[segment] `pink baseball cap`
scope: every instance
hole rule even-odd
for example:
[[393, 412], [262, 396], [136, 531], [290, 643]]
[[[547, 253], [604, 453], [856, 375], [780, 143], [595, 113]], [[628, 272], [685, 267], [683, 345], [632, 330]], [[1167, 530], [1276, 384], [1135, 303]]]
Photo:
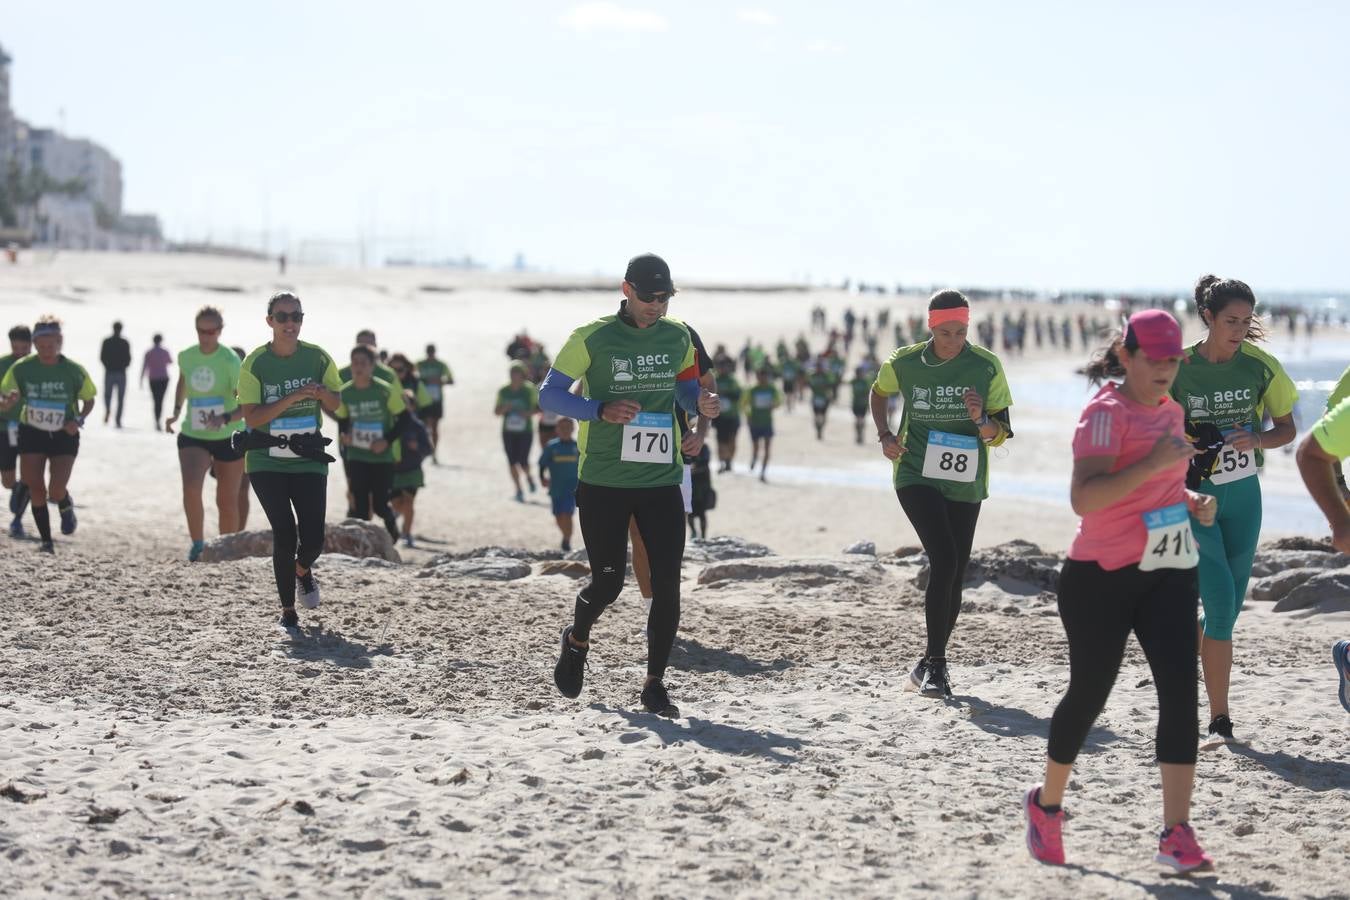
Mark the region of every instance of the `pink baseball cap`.
[[1150, 309], [1135, 313], [1129, 318], [1125, 342], [1127, 347], [1132, 344], [1142, 350], [1150, 359], [1157, 360], [1184, 355], [1181, 327], [1172, 315], [1161, 309]]

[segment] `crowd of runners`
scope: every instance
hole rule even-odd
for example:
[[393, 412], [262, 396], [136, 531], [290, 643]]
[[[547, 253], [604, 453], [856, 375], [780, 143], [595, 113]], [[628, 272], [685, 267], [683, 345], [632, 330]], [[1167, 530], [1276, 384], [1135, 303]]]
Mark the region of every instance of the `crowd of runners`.
[[[647, 608], [647, 668], [639, 689], [642, 707], [661, 716], [679, 715], [664, 681], [680, 619], [681, 568], [687, 534], [707, 536], [707, 512], [715, 505], [708, 433], [715, 433], [719, 473], [734, 471], [741, 423], [749, 430], [750, 472], [767, 481], [776, 414], [808, 402], [818, 440], [842, 391], [850, 406], [856, 443], [872, 428], [879, 455], [891, 463], [896, 501], [928, 555], [924, 647], [905, 679], [908, 688], [934, 698], [952, 698], [954, 675], [948, 654], [982, 503], [989, 497], [990, 450], [1014, 438], [1012, 389], [996, 352], [968, 338], [980, 325], [965, 294], [949, 289], [932, 294], [922, 320], [894, 324], [900, 345], [882, 361], [876, 351], [890, 319], [847, 316], [816, 353], [805, 336], [769, 351], [747, 342], [734, 357], [721, 343], [709, 354], [695, 326], [669, 313], [677, 290], [666, 261], [648, 253], [629, 260], [618, 309], [576, 327], [553, 359], [524, 333], [513, 338], [494, 406], [515, 499], [546, 488], [564, 551], [572, 550], [575, 514], [591, 573], [560, 636], [554, 678], [559, 693], [575, 699], [583, 692], [592, 632], [624, 586], [628, 553]], [[1099, 386], [1073, 432], [1069, 503], [1081, 522], [1061, 573], [1057, 602], [1069, 649], [1069, 682], [1050, 722], [1044, 777], [1022, 797], [1030, 853], [1041, 862], [1063, 863], [1064, 800], [1073, 764], [1111, 691], [1133, 632], [1152, 670], [1159, 708], [1156, 747], [1164, 795], [1157, 861], [1183, 873], [1213, 867], [1189, 822], [1199, 729], [1199, 668], [1208, 706], [1207, 740], [1238, 741], [1243, 713], [1229, 702], [1235, 633], [1260, 534], [1262, 454], [1295, 441], [1295, 387], [1278, 360], [1259, 346], [1266, 336], [1253, 291], [1242, 281], [1206, 275], [1195, 286], [1195, 304], [1206, 335], [1187, 347], [1177, 320], [1164, 309], [1140, 309], [1101, 344], [1084, 371]], [[315, 566], [324, 545], [328, 467], [341, 461], [351, 518], [380, 520], [392, 538], [414, 546], [415, 503], [427, 458], [435, 462], [451, 369], [429, 344], [421, 361], [380, 349], [374, 332], [363, 329], [339, 359], [300, 337], [306, 316], [300, 296], [282, 291], [265, 304], [270, 338], [250, 352], [223, 344], [224, 317], [209, 305], [194, 315], [197, 344], [179, 353], [170, 415], [162, 416], [172, 360], [158, 335], [142, 366], [155, 396], [155, 425], [176, 437], [191, 561], [204, 551], [204, 484], [214, 478], [219, 533], [242, 530], [253, 494], [272, 528], [274, 573], [283, 629], [298, 628], [297, 608], [320, 605]], [[11, 535], [22, 536], [29, 507], [42, 552], [55, 552], [49, 506], [55, 502], [62, 535], [78, 526], [68, 485], [98, 390], [84, 366], [64, 355], [60, 321], [48, 316], [8, 331], [11, 354], [0, 358], [0, 476], [10, 493]], [[1350, 512], [1338, 462], [1350, 452], [1349, 369], [1296, 453], [1299, 469], [1341, 552], [1350, 552]], [[120, 422], [129, 352], [119, 324], [103, 347], [105, 420]], [[1340, 701], [1350, 711], [1350, 641], [1333, 648]], [[857, 335], [860, 357], [847, 364]]]

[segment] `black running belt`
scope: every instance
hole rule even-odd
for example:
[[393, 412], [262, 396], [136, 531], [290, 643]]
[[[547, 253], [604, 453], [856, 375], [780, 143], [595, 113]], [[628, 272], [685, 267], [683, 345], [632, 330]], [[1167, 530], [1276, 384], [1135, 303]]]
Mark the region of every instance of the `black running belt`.
[[1225, 443], [1222, 431], [1212, 423], [1196, 423], [1187, 421], [1185, 428], [1187, 439], [1197, 451], [1197, 455], [1190, 460], [1186, 478], [1186, 487], [1191, 490], [1198, 490], [1202, 480], [1210, 476], [1219, 458], [1220, 452]]
[[337, 461], [323, 449], [333, 441], [318, 432], [307, 432], [289, 435], [274, 436], [266, 432], [256, 430], [236, 431], [232, 438], [232, 446], [238, 452], [278, 447], [288, 449], [302, 458], [330, 463]]

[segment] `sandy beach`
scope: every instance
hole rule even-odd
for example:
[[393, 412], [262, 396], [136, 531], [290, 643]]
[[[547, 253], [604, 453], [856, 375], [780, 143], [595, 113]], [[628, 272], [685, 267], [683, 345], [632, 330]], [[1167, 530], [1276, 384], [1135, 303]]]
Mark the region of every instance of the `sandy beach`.
[[[774, 577], [701, 578], [713, 560], [694, 546], [686, 560], [682, 625], [668, 681], [684, 717], [671, 722], [637, 711], [645, 651], [639, 601], [630, 587], [601, 621], [582, 700], [564, 701], [550, 683], [558, 630], [569, 618], [577, 581], [543, 571], [557, 535], [544, 494], [513, 503], [491, 402], [506, 377], [505, 344], [521, 328], [556, 351], [573, 326], [614, 310], [618, 291], [520, 290], [567, 279], [409, 269], [276, 271], [273, 264], [200, 257], [59, 254], [0, 268], [0, 322], [11, 325], [50, 311], [65, 320], [67, 353], [101, 382], [97, 348], [115, 318], [124, 322], [137, 361], [156, 331], [175, 354], [190, 342], [193, 311], [209, 302], [225, 312], [224, 342], [252, 348], [265, 340], [264, 300], [282, 287], [297, 290], [307, 310], [303, 337], [345, 359], [358, 328], [373, 327], [382, 347], [415, 357], [432, 341], [455, 372], [442, 425], [442, 459], [418, 499], [418, 549], [400, 551], [404, 563], [321, 557], [324, 602], [294, 642], [273, 627], [276, 601], [268, 559], [189, 565], [174, 439], [152, 429], [149, 390], [131, 389], [121, 431], [90, 418], [71, 485], [81, 527], [44, 563], [32, 543], [0, 538], [0, 825], [1, 895], [24, 896], [729, 896], [1350, 897], [1350, 720], [1336, 701], [1330, 644], [1350, 634], [1345, 607], [1286, 613], [1250, 599], [1238, 625], [1232, 701], [1251, 744], [1201, 752], [1192, 820], [1220, 870], [1188, 881], [1165, 878], [1151, 861], [1161, 809], [1152, 743], [1156, 704], [1148, 669], [1135, 643], [1070, 786], [1066, 869], [1037, 866], [1024, 847], [1019, 791], [1039, 778], [1049, 718], [1068, 678], [1065, 644], [1052, 593], [1012, 578], [970, 586], [951, 652], [957, 698], [942, 704], [900, 690], [922, 646], [923, 610], [916, 558], [891, 553], [916, 544], [875, 443], [855, 446], [850, 411], [836, 408], [819, 443], [805, 406], [781, 417], [767, 486], [740, 471], [720, 478], [710, 531], [763, 545], [799, 569]], [[1067, 502], [1071, 432], [1088, 390], [1073, 374], [1084, 354], [1045, 351], [1006, 361], [1018, 436], [995, 459], [975, 546], [1027, 541], [1062, 555], [1076, 524]], [[812, 305], [909, 316], [923, 300], [830, 291], [747, 293], [689, 287], [671, 306], [713, 345], [796, 338]], [[1288, 453], [1267, 453], [1265, 539], [1326, 534]], [[491, 546], [526, 549], [529, 575], [505, 582], [452, 576], [436, 561]], [[1346, 359], [1347, 334], [1271, 346], [1282, 359]], [[343, 516], [342, 477], [329, 478], [329, 521]], [[877, 557], [841, 554], [855, 540], [875, 542]], [[213, 500], [207, 495], [207, 537], [215, 537]], [[249, 527], [267, 527], [255, 504]]]

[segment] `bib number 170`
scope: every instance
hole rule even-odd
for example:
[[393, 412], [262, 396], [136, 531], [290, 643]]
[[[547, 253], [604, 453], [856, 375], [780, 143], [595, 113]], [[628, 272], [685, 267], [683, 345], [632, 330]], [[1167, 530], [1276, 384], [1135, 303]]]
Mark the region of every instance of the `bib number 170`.
[[673, 415], [641, 412], [632, 422], [623, 426], [621, 460], [627, 462], [650, 464], [668, 464], [673, 462]]

